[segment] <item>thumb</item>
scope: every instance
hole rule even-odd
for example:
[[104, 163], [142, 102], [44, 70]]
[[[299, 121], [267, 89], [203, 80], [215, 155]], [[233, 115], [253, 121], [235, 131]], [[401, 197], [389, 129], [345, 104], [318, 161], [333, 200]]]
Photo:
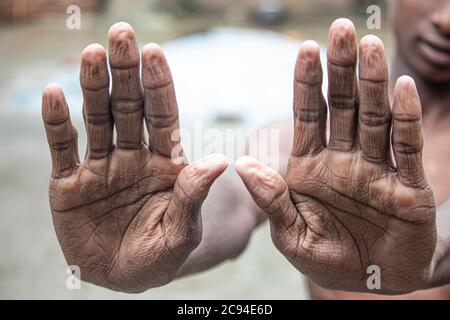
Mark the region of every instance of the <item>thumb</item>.
[[[175, 233], [179, 234], [182, 230], [190, 230], [199, 226], [198, 222], [201, 218], [199, 213], [203, 202], [207, 196], [210, 188], [216, 179], [224, 172], [228, 165], [227, 159], [222, 155], [218, 154], [214, 154], [204, 158], [185, 167], [179, 174], [174, 187], [173, 199], [170, 203], [164, 218], [163, 223], [167, 226], [176, 228]], [[201, 229], [197, 231], [201, 232]]]
[[298, 212], [291, 199], [288, 187], [285, 181], [278, 172], [261, 162], [251, 157], [246, 156], [238, 159], [235, 165], [236, 170], [243, 181], [246, 187], [256, 203], [263, 211], [267, 213], [271, 223], [276, 229], [286, 230], [295, 224], [299, 216]]

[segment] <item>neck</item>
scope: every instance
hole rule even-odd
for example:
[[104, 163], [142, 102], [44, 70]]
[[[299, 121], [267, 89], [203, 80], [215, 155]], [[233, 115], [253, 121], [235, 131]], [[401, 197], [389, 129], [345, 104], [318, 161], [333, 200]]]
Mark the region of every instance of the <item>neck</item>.
[[436, 123], [442, 120], [450, 120], [450, 95], [449, 84], [438, 84], [429, 82], [425, 80], [420, 76], [408, 65], [404, 61], [396, 55], [393, 61], [392, 71], [389, 91], [390, 91], [392, 98], [393, 87], [397, 78], [403, 75], [410, 75], [415, 81], [419, 94], [421, 100], [423, 117], [424, 124]]

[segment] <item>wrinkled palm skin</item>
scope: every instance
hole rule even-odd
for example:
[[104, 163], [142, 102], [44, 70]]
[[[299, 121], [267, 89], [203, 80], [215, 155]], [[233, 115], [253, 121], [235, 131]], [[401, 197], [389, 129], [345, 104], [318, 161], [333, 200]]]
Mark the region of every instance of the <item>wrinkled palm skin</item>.
[[303, 220], [303, 226], [296, 231], [275, 235], [275, 243], [285, 252], [288, 259], [303, 272], [321, 285], [332, 288], [367, 291], [366, 281], [369, 276], [366, 269], [373, 264], [381, 268], [381, 289], [385, 292], [399, 292], [422, 288], [428, 279], [435, 242], [433, 235], [435, 231], [435, 205], [432, 191], [427, 185], [419, 188], [406, 186], [399, 180], [391, 167], [386, 164], [374, 164], [365, 160], [360, 152], [342, 153], [325, 149], [317, 156], [292, 157], [289, 164], [288, 181], [291, 197], [296, 209], [301, 213], [297, 218]]
[[[163, 285], [174, 278], [178, 269], [190, 253], [198, 244], [201, 238], [201, 223], [200, 219], [177, 230], [165, 224], [163, 219], [173, 197], [173, 186], [182, 167], [173, 165], [171, 160], [151, 153], [144, 147], [140, 150], [122, 152], [118, 150], [113, 151], [107, 160], [85, 161], [72, 176], [60, 179], [52, 179], [50, 183], [50, 200], [55, 229], [69, 264], [79, 265], [82, 273], [82, 278], [100, 285], [119, 290], [130, 288], [140, 288], [143, 275], [155, 281], [154, 286]], [[154, 266], [145, 261], [154, 261]]]

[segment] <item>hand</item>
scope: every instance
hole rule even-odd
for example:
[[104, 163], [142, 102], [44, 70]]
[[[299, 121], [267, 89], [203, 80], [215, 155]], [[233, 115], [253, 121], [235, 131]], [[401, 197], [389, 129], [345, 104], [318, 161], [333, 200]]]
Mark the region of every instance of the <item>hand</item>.
[[[388, 70], [382, 42], [374, 36], [364, 37], [360, 43], [359, 82], [355, 74], [357, 56], [355, 28], [349, 20], [339, 19], [330, 28], [328, 55], [330, 138], [327, 146], [326, 141], [327, 106], [321, 91], [322, 74], [318, 44], [306, 41], [300, 50], [296, 68], [294, 112], [295, 116], [294, 141], [288, 167], [287, 182], [273, 170], [251, 158], [242, 158], [236, 165], [237, 170], [256, 202], [269, 216], [273, 241], [277, 247], [295, 267], [316, 283], [326, 288], [354, 291], [367, 291], [367, 266], [376, 265], [381, 268], [381, 289], [377, 293], [397, 294], [423, 288], [428, 280], [431, 261], [436, 244], [435, 204], [432, 190], [427, 183], [422, 166], [421, 105], [413, 80], [404, 76], [396, 82], [392, 114], [388, 97]], [[395, 158], [395, 165], [391, 156], [391, 144]]]
[[[62, 91], [55, 85], [48, 85], [43, 94], [43, 117], [52, 157], [53, 166], [49, 190], [50, 202], [55, 229], [68, 264], [80, 266], [82, 280], [116, 290], [131, 292], [140, 292], [149, 288], [163, 285], [175, 278], [180, 268], [191, 252], [200, 243], [202, 232], [200, 209], [212, 183], [227, 168], [226, 160], [221, 156], [210, 156], [192, 165], [186, 165], [181, 161], [173, 161], [171, 156], [183, 153], [178, 140], [172, 141], [179, 126], [177, 105], [172, 78], [165, 56], [159, 47], [151, 44], [142, 49], [142, 85], [140, 76], [139, 53], [133, 29], [127, 23], [118, 23], [111, 27], [108, 37], [112, 87], [110, 95], [106, 51], [99, 45], [90, 45], [82, 53], [80, 78], [84, 99], [83, 113], [88, 137], [88, 148], [85, 160], [80, 164], [77, 151], [77, 133], [70, 120], [69, 111]], [[143, 140], [143, 117], [149, 134], [148, 145]], [[117, 131], [116, 147], [113, 143], [113, 125]]]

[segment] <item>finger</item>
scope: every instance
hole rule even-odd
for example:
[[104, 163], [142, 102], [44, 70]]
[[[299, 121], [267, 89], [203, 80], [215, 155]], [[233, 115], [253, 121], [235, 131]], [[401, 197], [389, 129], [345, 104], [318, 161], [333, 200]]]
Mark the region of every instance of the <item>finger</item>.
[[85, 48], [82, 53], [80, 73], [80, 81], [83, 93], [84, 102], [83, 109], [88, 140], [88, 153], [87, 157], [93, 159], [100, 159], [108, 156], [112, 146], [113, 128], [112, 117], [109, 102], [109, 77], [107, 63], [106, 53], [103, 47], [97, 44], [92, 44]]
[[175, 134], [179, 128], [178, 110], [173, 81], [170, 69], [165, 56], [161, 48], [155, 44], [147, 44], [142, 51], [142, 74], [145, 102], [145, 106], [144, 110], [146, 123], [149, 135], [149, 146], [151, 150], [162, 155], [169, 157], [175, 145], [179, 144], [179, 137]]
[[[299, 214], [291, 200], [289, 190], [285, 181], [275, 170], [264, 164], [250, 157], [246, 156], [238, 159], [235, 165], [237, 172], [242, 179], [246, 187], [256, 203], [263, 211], [267, 213], [272, 225], [276, 228], [282, 230], [286, 230], [293, 226], [298, 219]], [[302, 224], [299, 228], [303, 228]]]
[[139, 61], [139, 52], [134, 31], [131, 26], [124, 22], [120, 22], [113, 25], [110, 29], [108, 35], [109, 55], [112, 79], [111, 106], [117, 133], [117, 147], [125, 149], [139, 149], [142, 145], [142, 134], [143, 98], [139, 70], [140, 66]]
[[326, 103], [322, 91], [322, 69], [320, 59], [320, 47], [316, 42], [310, 41], [306, 41], [301, 46], [297, 60], [295, 71], [294, 92], [294, 138], [292, 151], [292, 155], [297, 156], [303, 156], [309, 154], [315, 154], [321, 151], [326, 145], [326, 122], [327, 114]]
[[383, 42], [377, 37], [371, 35], [363, 38], [360, 43], [360, 63], [359, 67], [360, 87], [360, 111], [359, 115], [360, 143], [364, 158], [372, 162], [380, 163], [386, 161], [389, 155], [390, 131], [391, 117], [388, 93], [388, 65], [384, 50]]
[[403, 183], [413, 186], [421, 186], [425, 184], [425, 176], [422, 164], [422, 157], [423, 141], [421, 120], [422, 116], [420, 99], [413, 79], [407, 76], [398, 79], [394, 90], [393, 121], [393, 134], [392, 138], [393, 150], [400, 179]]
[[193, 226], [197, 220], [201, 218], [200, 211], [202, 204], [206, 197], [213, 182], [224, 172], [228, 165], [227, 160], [223, 155], [215, 154], [206, 157], [203, 159], [185, 167], [180, 173], [175, 184], [173, 198], [163, 219], [163, 224], [177, 234], [181, 236], [183, 232], [187, 232], [190, 226]]
[[77, 168], [79, 162], [77, 144], [77, 133], [71, 122], [69, 111], [63, 92], [56, 84], [50, 84], [43, 90], [42, 103], [42, 115], [49, 145], [51, 153], [52, 163], [52, 178], [60, 178], [72, 175]]
[[347, 19], [337, 19], [330, 28], [328, 52], [328, 94], [330, 110], [330, 139], [328, 147], [333, 150], [346, 151], [352, 150], [355, 146], [356, 126], [356, 116], [357, 116], [355, 100], [355, 73], [357, 56], [356, 41], [356, 32], [353, 23]]

